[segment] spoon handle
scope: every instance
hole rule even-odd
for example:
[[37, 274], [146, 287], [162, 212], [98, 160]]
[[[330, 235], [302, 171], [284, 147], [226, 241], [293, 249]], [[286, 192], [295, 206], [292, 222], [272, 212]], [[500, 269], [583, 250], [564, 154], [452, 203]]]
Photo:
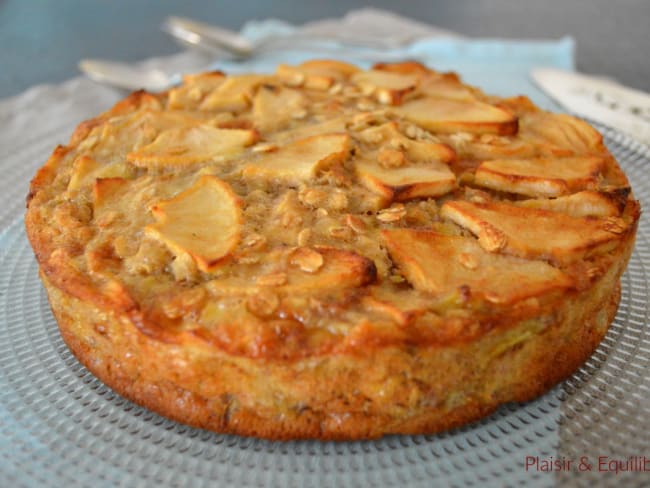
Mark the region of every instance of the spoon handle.
[[84, 59], [79, 62], [79, 69], [91, 79], [97, 82], [128, 90], [144, 89], [148, 91], [159, 91], [164, 90], [181, 80], [179, 75], [170, 75], [160, 70], [139, 67], [135, 65], [113, 61], [94, 59]]
[[237, 57], [243, 58], [248, 57], [253, 54], [254, 46], [247, 39], [237, 33], [224, 28], [185, 18], [170, 16], [165, 21], [161, 27], [164, 31], [181, 41], [190, 45], [203, 48], [210, 50], [225, 51]]

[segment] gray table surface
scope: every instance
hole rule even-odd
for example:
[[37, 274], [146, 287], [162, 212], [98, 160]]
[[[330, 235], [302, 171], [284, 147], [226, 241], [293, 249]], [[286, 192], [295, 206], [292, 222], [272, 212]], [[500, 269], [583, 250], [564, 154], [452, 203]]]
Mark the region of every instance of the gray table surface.
[[[158, 29], [166, 15], [174, 14], [192, 17], [231, 28], [237, 29], [247, 20], [274, 17], [297, 23], [321, 18], [342, 16], [346, 11], [369, 5], [357, 0], [302, 1], [298, 0], [249, 1], [155, 0], [0, 0], [0, 98], [16, 94], [35, 84], [60, 82], [78, 74], [77, 61], [85, 57], [113, 58], [123, 60], [136, 60], [156, 55], [171, 54], [180, 49]], [[372, 3], [376, 7], [386, 9], [471, 36], [518, 38], [555, 38], [571, 34], [577, 41], [577, 66], [580, 71], [613, 77], [630, 86], [650, 91], [650, 0], [435, 0], [395, 1], [383, 0]]]

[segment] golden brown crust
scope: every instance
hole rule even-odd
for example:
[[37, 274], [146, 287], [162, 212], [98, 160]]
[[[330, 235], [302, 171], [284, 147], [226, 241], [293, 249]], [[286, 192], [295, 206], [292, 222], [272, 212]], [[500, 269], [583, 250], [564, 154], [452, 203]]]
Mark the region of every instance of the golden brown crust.
[[500, 99], [463, 84], [455, 74], [435, 72], [417, 63], [380, 64], [365, 72], [349, 64], [329, 60], [279, 67], [276, 75], [226, 76], [219, 72], [188, 76], [182, 85], [159, 95], [136, 91], [107, 112], [79, 125], [67, 146], [59, 146], [31, 182], [25, 226], [64, 339], [89, 370], [122, 394], [170, 418], [217, 431], [279, 439], [300, 438], [347, 439], [379, 437], [383, 434], [437, 432], [482, 417], [503, 402], [530, 400], [570, 374], [598, 345], [615, 313], [621, 276], [633, 246], [640, 210], [625, 176], [593, 127], [573, 117], [542, 112], [524, 97]]
[[[505, 347], [501, 360], [494, 361], [487, 370], [480, 372], [467, 363], [468, 374], [455, 376], [446, 399], [454, 407], [442, 408], [432, 405], [408, 416], [365, 412], [346, 400], [330, 403], [331, 409], [318, 411], [305, 405], [293, 404], [266, 417], [254, 408], [237, 405], [237, 395], [227, 393], [229, 384], [222, 385], [223, 391], [208, 398], [193, 391], [196, 381], [179, 382], [172, 371], [165, 371], [167, 377], [149, 378], [142, 373], [153, 369], [147, 363], [129, 362], [114, 356], [113, 343], [105, 344], [112, 331], [125, 327], [102, 311], [95, 317], [86, 311], [84, 317], [76, 320], [67, 310], [77, 308], [76, 300], [45, 282], [64, 339], [77, 358], [94, 374], [123, 396], [168, 418], [197, 427], [221, 432], [279, 440], [303, 438], [334, 439], [376, 438], [391, 433], [409, 434], [432, 433], [454, 428], [488, 415], [504, 402], [523, 402], [535, 398], [573, 373], [594, 351], [602, 339], [615, 315], [620, 296], [620, 286], [616, 285], [604, 308], [601, 301], [590, 300], [590, 310], [587, 314], [567, 317], [564, 322], [551, 326], [548, 333], [539, 335], [527, 342], [514, 342], [509, 356]], [[396, 362], [407, 372], [409, 366], [416, 372], [416, 363], [423, 362], [437, 372], [458, 369], [443, 359], [444, 351], [422, 349], [407, 362], [397, 353], [388, 352], [372, 358], [357, 358], [355, 368], [372, 368], [374, 361]], [[324, 393], [333, 397], [349, 395], [350, 377], [346, 377], [346, 383], [336, 382], [342, 376], [335, 366], [314, 375], [304, 389], [316, 397], [314, 390], [329, 389]], [[138, 350], [149, 361], [168, 361], [166, 346], [132, 333], [118, 341], [122, 351]], [[464, 401], [454, 396], [462, 396], [463, 384], [485, 382], [485, 390], [493, 393], [467, 397]], [[271, 377], [292, 381], [291, 365], [281, 363], [272, 367], [281, 371]], [[381, 387], [385, 380], [374, 378], [369, 382], [354, 375], [354, 379], [363, 381], [365, 387]], [[460, 351], [456, 354], [463, 358], [472, 358], [473, 351]], [[440, 360], [426, 364], [432, 353], [441, 356]], [[279, 391], [285, 385], [275, 383]], [[269, 366], [265, 364], [264, 371], [268, 375]]]

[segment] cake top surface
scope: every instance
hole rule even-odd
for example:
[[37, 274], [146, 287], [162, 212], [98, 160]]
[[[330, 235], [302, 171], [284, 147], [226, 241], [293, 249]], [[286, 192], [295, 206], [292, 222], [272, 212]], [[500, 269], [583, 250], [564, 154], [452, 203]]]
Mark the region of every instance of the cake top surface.
[[281, 65], [276, 73], [229, 76], [216, 72], [185, 76], [183, 84], [162, 94], [134, 93], [107, 112], [80, 125], [67, 146], [60, 146], [32, 181], [27, 218], [28, 230], [43, 272], [60, 288], [109, 310], [123, 310], [141, 331], [162, 341], [209, 345], [235, 355], [287, 359], [334, 353], [367, 352], [369, 348], [468, 341], [517, 319], [540, 316], [566, 295], [582, 290], [607, 271], [617, 248], [634, 229], [640, 212], [627, 180], [594, 128], [575, 117], [541, 111], [524, 97], [496, 98], [462, 83], [455, 74], [436, 72], [416, 63], [379, 64], [366, 71], [339, 61], [315, 60], [296, 66]]

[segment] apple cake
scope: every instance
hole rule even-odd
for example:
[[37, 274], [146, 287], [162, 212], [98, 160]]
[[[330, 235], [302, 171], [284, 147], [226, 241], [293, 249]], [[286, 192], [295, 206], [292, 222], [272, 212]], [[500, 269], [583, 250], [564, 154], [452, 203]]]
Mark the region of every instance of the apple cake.
[[97, 118], [80, 123], [67, 145], [58, 147], [33, 179], [27, 201], [26, 228], [62, 338], [81, 363], [116, 392], [173, 420], [213, 431], [273, 439], [360, 439], [392, 434], [434, 433], [479, 419], [504, 403], [531, 400], [567, 377], [592, 354], [615, 315], [620, 296], [620, 278], [631, 255], [640, 211], [627, 179], [596, 130], [579, 118], [540, 110], [527, 97], [499, 98], [462, 83], [456, 74], [437, 72], [415, 62], [378, 64], [368, 71], [338, 61], [316, 60], [296, 66], [280, 65], [275, 74], [225, 75], [218, 71], [186, 76], [182, 84], [163, 93], [135, 92]]

